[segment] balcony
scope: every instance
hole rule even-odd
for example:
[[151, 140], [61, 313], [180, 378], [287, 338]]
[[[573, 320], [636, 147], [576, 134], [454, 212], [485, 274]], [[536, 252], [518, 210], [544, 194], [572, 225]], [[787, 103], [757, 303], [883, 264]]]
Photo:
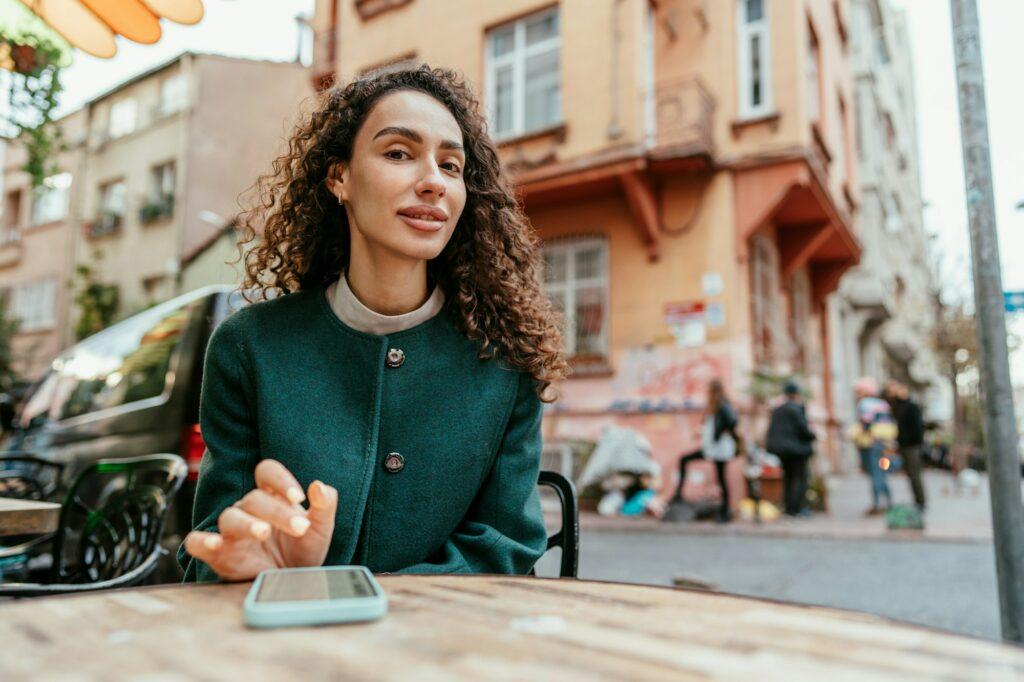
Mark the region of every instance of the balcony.
[[85, 235], [90, 238], [96, 238], [116, 233], [120, 230], [123, 220], [123, 215], [108, 211], [101, 211], [95, 220], [85, 223]]
[[716, 106], [714, 99], [700, 80], [695, 77], [684, 77], [656, 83], [653, 94], [655, 132], [646, 141], [649, 147], [648, 155], [654, 165], [664, 166], [666, 162], [699, 159], [709, 166], [714, 155], [713, 130], [713, 117]]
[[0, 268], [6, 268], [18, 264], [22, 258], [23, 250], [23, 245], [21, 241], [19, 229], [15, 228], [7, 227], [0, 234]]
[[869, 313], [871, 317], [883, 320], [892, 317], [895, 311], [895, 298], [892, 285], [876, 273], [866, 268], [861, 268], [849, 275], [843, 283], [843, 288], [846, 299], [853, 308]]
[[157, 199], [154, 199], [143, 205], [139, 210], [139, 219], [141, 224], [149, 224], [167, 217], [173, 216], [174, 200], [173, 195], [169, 194]]

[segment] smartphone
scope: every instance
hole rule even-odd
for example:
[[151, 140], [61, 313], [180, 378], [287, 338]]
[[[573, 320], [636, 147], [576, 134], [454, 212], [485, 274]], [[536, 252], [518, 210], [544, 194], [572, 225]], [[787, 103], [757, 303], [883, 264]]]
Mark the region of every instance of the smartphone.
[[279, 627], [367, 621], [381, 618], [387, 612], [387, 597], [371, 572], [365, 566], [331, 566], [276, 569], [268, 569], [259, 574], [250, 589], [244, 603], [245, 622], [254, 627]]

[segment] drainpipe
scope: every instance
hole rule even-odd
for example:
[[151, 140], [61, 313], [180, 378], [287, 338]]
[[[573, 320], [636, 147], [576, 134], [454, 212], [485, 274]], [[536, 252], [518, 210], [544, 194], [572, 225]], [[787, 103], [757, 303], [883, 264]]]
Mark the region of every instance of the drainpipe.
[[611, 118], [607, 130], [608, 139], [615, 140], [622, 136], [623, 132], [620, 123], [620, 85], [619, 81], [620, 59], [620, 41], [621, 33], [620, 29], [619, 8], [621, 0], [611, 0], [611, 58], [610, 81], [611, 109]]

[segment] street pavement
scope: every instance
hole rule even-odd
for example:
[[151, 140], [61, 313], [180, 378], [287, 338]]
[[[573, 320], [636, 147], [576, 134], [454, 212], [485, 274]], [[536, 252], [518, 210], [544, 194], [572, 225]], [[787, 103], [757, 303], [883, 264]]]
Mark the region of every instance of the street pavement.
[[[830, 512], [807, 519], [786, 519], [759, 525], [745, 521], [720, 526], [710, 522], [662, 523], [653, 519], [607, 518], [583, 514], [579, 578], [671, 585], [676, 579], [724, 592], [864, 611], [955, 632], [997, 639], [999, 635], [998, 603], [986, 481], [983, 476], [976, 488], [958, 489], [947, 472], [928, 471], [925, 479], [929, 500], [925, 532], [888, 532], [883, 518], [862, 516], [870, 500], [866, 475], [850, 474], [830, 481]], [[909, 486], [902, 476], [889, 481], [897, 502], [909, 502]], [[545, 556], [538, 568], [539, 576], [557, 574], [557, 556]]]

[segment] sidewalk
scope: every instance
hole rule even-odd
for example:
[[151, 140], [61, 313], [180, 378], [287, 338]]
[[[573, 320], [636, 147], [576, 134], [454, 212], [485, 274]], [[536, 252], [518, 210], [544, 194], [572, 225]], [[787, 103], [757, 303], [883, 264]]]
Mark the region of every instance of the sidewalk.
[[[594, 532], [641, 530], [646, 532], [687, 533], [705, 533], [711, 535], [740, 535], [848, 539], [901, 539], [990, 542], [992, 537], [987, 477], [981, 475], [978, 487], [973, 490], [956, 491], [952, 474], [946, 471], [926, 470], [924, 480], [928, 504], [924, 531], [889, 531], [884, 516], [865, 517], [864, 512], [871, 504], [868, 476], [856, 472], [833, 477], [829, 484], [829, 514], [816, 513], [812, 517], [795, 519], [783, 516], [778, 520], [759, 524], [737, 518], [733, 523], [722, 525], [709, 521], [678, 523], [660, 522], [650, 517], [604, 517], [592, 512], [580, 512], [581, 530]], [[912, 499], [908, 480], [902, 474], [889, 477], [889, 485], [896, 504], [910, 503]]]

